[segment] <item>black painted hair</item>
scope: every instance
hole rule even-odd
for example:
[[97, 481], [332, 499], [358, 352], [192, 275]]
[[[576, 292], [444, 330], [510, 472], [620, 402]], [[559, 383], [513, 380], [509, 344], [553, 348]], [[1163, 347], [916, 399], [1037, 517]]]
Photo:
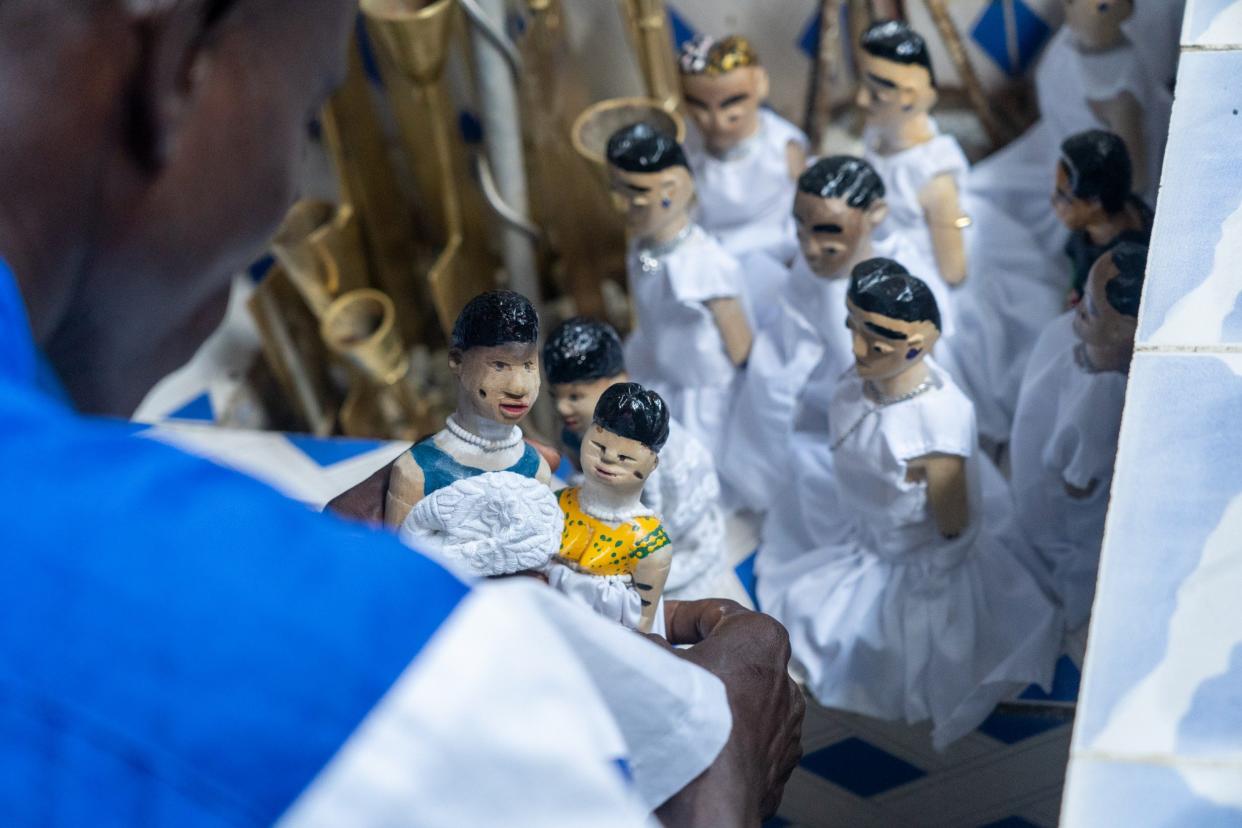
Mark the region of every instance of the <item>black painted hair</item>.
[[586, 382], [618, 376], [626, 370], [621, 340], [614, 328], [606, 323], [577, 316], [564, 322], [552, 332], [543, 346], [542, 359], [544, 369], [550, 383], [559, 384]]
[[874, 258], [858, 264], [852, 271], [848, 294], [849, 300], [861, 310], [912, 323], [928, 321], [941, 330], [941, 316], [934, 294], [924, 282], [911, 274], [899, 263], [890, 259]]
[[1108, 252], [1120, 272], [1105, 285], [1105, 292], [1108, 303], [1121, 314], [1137, 318], [1145, 276], [1148, 254], [1148, 246], [1136, 242], [1122, 241], [1115, 246]]
[[798, 188], [802, 192], [822, 198], [842, 198], [850, 208], [866, 209], [886, 194], [885, 186], [879, 175], [869, 163], [860, 158], [842, 155], [822, 158], [806, 170], [798, 179]]
[[638, 123], [620, 129], [610, 137], [607, 147], [607, 159], [610, 165], [630, 173], [655, 173], [677, 166], [690, 169], [684, 150], [674, 137], [660, 131], [645, 123]]
[[464, 352], [476, 347], [491, 347], [516, 343], [528, 344], [536, 342], [539, 334], [539, 320], [536, 310], [527, 298], [515, 292], [506, 290], [496, 290], [481, 294], [470, 301], [461, 312], [455, 322], [451, 339], [452, 348]]
[[637, 383], [618, 383], [607, 389], [601, 396], [594, 411], [593, 422], [605, 430], [622, 437], [638, 441], [658, 453], [668, 440], [670, 415], [666, 403], [658, 393], [645, 389]]
[[1062, 143], [1060, 163], [1067, 175], [1072, 193], [1078, 198], [1093, 200], [1098, 199], [1105, 211], [1112, 215], [1124, 209], [1127, 200], [1131, 194], [1133, 171], [1131, 158], [1123, 140], [1114, 133], [1101, 130], [1090, 130], [1070, 136]]
[[932, 85], [935, 86], [936, 81], [927, 45], [924, 39], [905, 22], [894, 20], [877, 21], [865, 31], [860, 42], [863, 49], [872, 56], [902, 64], [922, 66], [928, 71]]

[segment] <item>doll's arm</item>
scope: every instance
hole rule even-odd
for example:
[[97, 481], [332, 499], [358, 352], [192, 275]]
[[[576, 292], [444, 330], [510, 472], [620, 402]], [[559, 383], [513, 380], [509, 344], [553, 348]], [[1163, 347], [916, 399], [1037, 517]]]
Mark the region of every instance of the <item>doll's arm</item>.
[[796, 141], [791, 141], [787, 144], [786, 151], [786, 158], [791, 179], [796, 181], [802, 174], [805, 170], [807, 165], [807, 152], [804, 146]]
[[633, 572], [633, 581], [642, 601], [641, 619], [638, 631], [642, 633], [651, 633], [661, 597], [671, 569], [672, 559], [672, 546], [666, 545], [640, 560]]
[[969, 223], [960, 205], [959, 192], [955, 178], [949, 174], [942, 174], [933, 178], [919, 195], [932, 240], [937, 265], [945, 281], [954, 286], [961, 284], [967, 276], [967, 262], [963, 230]]
[[394, 465], [385, 503], [385, 525], [394, 530], [399, 529], [406, 517], [413, 508], [424, 496], [424, 476], [421, 468], [409, 453], [405, 453]]
[[959, 456], [946, 454], [933, 454], [914, 460], [909, 465], [910, 477], [926, 479], [929, 505], [941, 535], [950, 540], [961, 534], [969, 523], [970, 515], [965, 459]]
[[728, 356], [737, 367], [746, 363], [753, 343], [753, 334], [746, 316], [742, 303], [738, 298], [731, 297], [709, 300], [706, 304], [713, 316], [722, 336]]
[[1129, 92], [1124, 92], [1109, 101], [1090, 101], [1091, 110], [1107, 125], [1108, 129], [1122, 138], [1129, 152], [1133, 168], [1132, 187], [1134, 192], [1144, 192], [1147, 187], [1147, 158], [1143, 119], [1143, 108], [1139, 101]]

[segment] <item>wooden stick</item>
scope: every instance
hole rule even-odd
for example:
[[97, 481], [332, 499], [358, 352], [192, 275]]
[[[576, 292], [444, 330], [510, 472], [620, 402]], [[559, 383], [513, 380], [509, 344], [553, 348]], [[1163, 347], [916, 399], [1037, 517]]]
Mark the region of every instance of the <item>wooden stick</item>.
[[994, 145], [1001, 145], [1006, 139], [1006, 134], [988, 101], [959, 34], [949, 14], [944, 0], [923, 0], [936, 26], [963, 83], [972, 106], [989, 138]]
[[812, 77], [811, 107], [808, 118], [808, 134], [812, 147], [818, 151], [831, 118], [832, 97], [842, 78], [843, 60], [841, 45], [840, 22], [843, 4], [841, 0], [821, 0], [820, 27], [817, 60]]

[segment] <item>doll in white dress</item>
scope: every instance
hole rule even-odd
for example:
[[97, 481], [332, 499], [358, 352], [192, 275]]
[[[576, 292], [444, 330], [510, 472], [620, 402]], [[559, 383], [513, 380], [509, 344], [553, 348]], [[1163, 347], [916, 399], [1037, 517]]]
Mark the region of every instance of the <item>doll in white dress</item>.
[[1093, 599], [1134, 338], [1147, 257], [1147, 247], [1123, 240], [1099, 258], [1090, 273], [1083, 299], [1076, 309], [1055, 320], [1043, 333], [1029, 363], [1021, 391], [1011, 447], [1012, 483], [1018, 528], [1050, 570], [1059, 597], [1065, 609], [1067, 627], [1072, 633], [1087, 623]]
[[627, 343], [627, 365], [635, 378], [659, 392], [682, 425], [718, 457], [725, 422], [738, 372], [749, 354], [753, 336], [744, 305], [741, 269], [736, 259], [690, 218], [695, 186], [684, 151], [674, 139], [643, 123], [620, 129], [608, 142], [607, 154], [612, 190], [619, 203], [624, 205], [631, 248], [627, 265], [631, 298], [637, 323]]
[[769, 77], [751, 43], [745, 37], [731, 36], [717, 39], [704, 34], [684, 44], [679, 59], [682, 91], [690, 127], [685, 147], [698, 192], [697, 219], [701, 227], [718, 238], [729, 252], [740, 258], [752, 252], [762, 252], [788, 264], [796, 251], [795, 232], [789, 212], [794, 193], [794, 181], [805, 166], [808, 142], [802, 131], [763, 105], [769, 93]]
[[1073, 134], [1093, 129], [1112, 131], [1124, 139], [1134, 165], [1134, 191], [1154, 205], [1171, 113], [1171, 95], [1163, 80], [1149, 71], [1147, 58], [1126, 36], [1121, 26], [1134, 12], [1134, 0], [1095, 2], [1066, 3], [1066, 21], [1047, 46], [1035, 74], [1041, 118], [1024, 135], [974, 168], [969, 181], [969, 190], [1029, 228], [1047, 252], [1058, 253], [1064, 245], [1066, 233], [1051, 209], [1048, 173], [1057, 162], [1062, 142]]
[[[905, 263], [915, 256], [898, 232], [877, 240], [872, 236], [887, 214], [884, 183], [867, 161], [846, 155], [820, 159], [800, 176], [793, 211], [801, 251], [787, 277], [787, 286], [776, 298], [772, 315], [759, 327], [730, 418], [726, 452], [720, 459], [720, 468], [740, 502], [755, 512], [766, 512], [803, 466], [820, 458], [814, 447], [821, 445], [828, 430], [828, 405], [839, 377], [854, 363], [846, 322], [845, 297], [853, 267], [878, 255]], [[793, 500], [777, 505], [783, 513], [795, 505]], [[784, 521], [797, 520], [785, 514]]]
[[673, 559], [674, 547], [658, 516], [641, 502], [642, 491], [659, 463], [659, 453], [668, 439], [669, 412], [660, 396], [633, 382], [613, 385], [602, 393], [582, 443], [583, 484], [556, 493], [565, 519], [559, 551], [547, 568], [548, 584], [602, 615], [644, 633], [664, 634], [662, 597]]
[[[660, 462], [643, 487], [642, 502], [659, 516], [677, 550], [664, 592], [667, 598], [681, 600], [736, 596], [735, 579], [729, 583], [724, 553], [725, 527], [720, 487], [712, 457], [702, 444], [674, 419], [670, 419], [668, 439], [660, 451]], [[620, 338], [610, 324], [576, 317], [555, 328], [543, 346], [542, 363], [556, 407], [563, 424], [562, 443], [574, 466], [581, 471], [582, 440], [593, 422], [594, 412], [602, 394], [613, 385], [629, 382]]]
[[975, 403], [980, 433], [996, 444], [1008, 442], [1024, 373], [1039, 334], [1080, 294], [1088, 271], [1100, 255], [1122, 240], [1146, 244], [1151, 232], [1152, 210], [1131, 191], [1131, 164], [1124, 141], [1114, 134], [1093, 129], [1070, 137], [1061, 145], [1061, 155], [1047, 176], [1054, 185], [1052, 201], [1057, 220], [1070, 231], [1055, 278], [1041, 279], [1034, 274], [1000, 274], [979, 287], [964, 308], [954, 344], [959, 353], [970, 353], [972, 359], [955, 364], [955, 378]]
[[837, 496], [822, 507], [835, 513], [840, 527], [811, 550], [758, 569], [760, 606], [789, 629], [796, 669], [816, 699], [826, 706], [907, 723], [932, 720], [934, 744], [939, 750], [979, 725], [997, 703], [1032, 684], [1050, 682], [1062, 635], [1061, 614], [1016, 552], [1002, 543], [985, 510], [981, 464], [970, 402], [927, 354], [939, 337], [939, 312], [930, 289], [893, 261], [863, 262], [853, 274], [846, 302], [856, 367], [841, 380], [831, 404], [831, 441]]

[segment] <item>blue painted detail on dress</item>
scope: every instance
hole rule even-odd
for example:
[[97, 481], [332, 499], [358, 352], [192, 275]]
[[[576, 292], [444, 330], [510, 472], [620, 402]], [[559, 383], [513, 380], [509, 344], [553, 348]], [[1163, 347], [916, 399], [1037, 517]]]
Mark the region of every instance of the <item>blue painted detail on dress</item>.
[[900, 758], [856, 737], [851, 737], [805, 756], [800, 764], [806, 770], [843, 788], [860, 797], [872, 797], [927, 776], [926, 772]]
[[[1052, 33], [1051, 27], [1022, 0], [993, 0], [977, 21], [971, 36], [1004, 72], [1015, 77], [1024, 73], [1038, 55]], [[1006, 5], [1012, 9], [1015, 42], [1010, 43], [1006, 22]]]
[[[487, 471], [464, 465], [435, 445], [433, 438], [429, 438], [413, 446], [409, 452], [424, 474], [424, 494], [429, 495], [459, 480], [483, 474]], [[534, 448], [527, 443], [523, 455], [516, 464], [504, 470], [531, 478], [537, 477], [540, 466], [540, 456]]]
[[384, 441], [372, 440], [333, 439], [317, 438], [304, 435], [286, 435], [286, 439], [303, 453], [322, 467], [328, 467], [344, 461], [352, 459], [376, 450], [385, 445]]

